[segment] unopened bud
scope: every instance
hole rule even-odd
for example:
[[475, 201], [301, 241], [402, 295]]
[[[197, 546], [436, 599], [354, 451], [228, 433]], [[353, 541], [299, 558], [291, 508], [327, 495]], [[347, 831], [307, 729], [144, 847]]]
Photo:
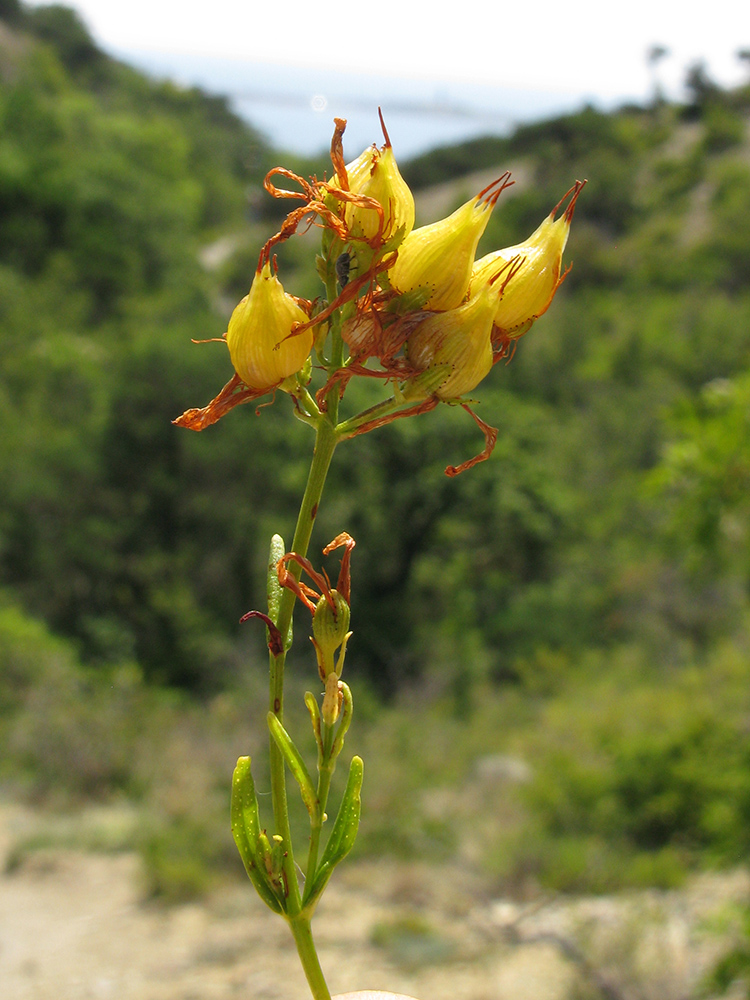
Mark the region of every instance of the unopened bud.
[[249, 388], [260, 389], [274, 386], [303, 368], [312, 347], [313, 334], [310, 329], [297, 336], [289, 336], [295, 326], [306, 323], [309, 318], [291, 295], [287, 295], [267, 260], [256, 272], [250, 291], [234, 310], [228, 326], [227, 339], [231, 360], [238, 375]]
[[333, 608], [325, 596], [320, 598], [313, 615], [313, 635], [321, 678], [325, 680], [330, 673], [340, 674], [341, 656], [337, 665], [334, 661], [336, 651], [346, 643], [349, 635], [350, 609], [348, 603], [336, 589], [332, 589], [330, 592]]

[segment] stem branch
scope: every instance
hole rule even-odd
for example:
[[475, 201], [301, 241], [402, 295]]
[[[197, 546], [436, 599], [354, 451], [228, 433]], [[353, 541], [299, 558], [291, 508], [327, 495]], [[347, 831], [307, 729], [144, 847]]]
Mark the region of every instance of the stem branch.
[[312, 887], [315, 878], [320, 840], [330, 786], [336, 762], [332, 754], [334, 732], [334, 728], [323, 723], [323, 751], [320, 756], [318, 769], [319, 773], [317, 793], [318, 801], [318, 812], [316, 822], [311, 825], [310, 843], [306, 873], [306, 887]]

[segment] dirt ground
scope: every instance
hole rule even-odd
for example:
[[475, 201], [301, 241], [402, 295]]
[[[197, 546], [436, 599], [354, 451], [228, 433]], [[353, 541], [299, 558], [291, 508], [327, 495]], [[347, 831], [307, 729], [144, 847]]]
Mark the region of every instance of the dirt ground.
[[[428, 1000], [550, 1000], [605, 996], [610, 1000], [673, 1000], [694, 996], [702, 975], [724, 946], [734, 914], [750, 893], [750, 877], [743, 871], [700, 878], [680, 893], [643, 893], [617, 897], [539, 900], [528, 904], [480, 898], [476, 885], [453, 869], [419, 870], [399, 864], [365, 862], [341, 867], [322, 902], [314, 926], [321, 962], [333, 993], [381, 988]], [[309, 994], [286, 925], [257, 902], [249, 885], [238, 882], [202, 902], [165, 908], [142, 900], [138, 857], [131, 853], [107, 854], [61, 849], [31, 851], [0, 877], [0, 996], [5, 1000], [271, 1000], [308, 1000]], [[18, 808], [0, 808], [0, 854], [7, 857], [28, 815]]]

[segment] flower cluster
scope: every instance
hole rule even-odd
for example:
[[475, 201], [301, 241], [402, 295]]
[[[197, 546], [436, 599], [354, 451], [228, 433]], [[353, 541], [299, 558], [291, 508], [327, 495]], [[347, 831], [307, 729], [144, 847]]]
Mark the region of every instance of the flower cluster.
[[[274, 168], [265, 179], [265, 188], [273, 197], [301, 201], [261, 251], [252, 287], [231, 316], [225, 338], [236, 374], [208, 406], [187, 411], [174, 423], [200, 431], [236, 405], [282, 389], [292, 397], [298, 417], [314, 425], [328, 409], [334, 396], [339, 401], [352, 377], [381, 378], [393, 394], [374, 407], [335, 426], [339, 439], [356, 436], [399, 418], [428, 412], [441, 402], [460, 405], [469, 412], [485, 435], [485, 448], [477, 457], [445, 471], [452, 476], [489, 457], [498, 433], [478, 418], [464, 400], [501, 358], [509, 358], [519, 339], [549, 306], [563, 278], [562, 258], [576, 202], [585, 181], [578, 181], [526, 241], [475, 260], [477, 246], [500, 194], [512, 183], [507, 171], [444, 220], [415, 229], [414, 197], [400, 174], [381, 114], [385, 144], [369, 148], [350, 164], [345, 164], [341, 143], [346, 122], [338, 118], [330, 152], [334, 172], [330, 180], [304, 179], [283, 168]], [[286, 294], [276, 274], [275, 246], [293, 236], [302, 224], [319, 226], [324, 234], [317, 268], [326, 288], [325, 297], [312, 302]], [[308, 391], [314, 356], [328, 377], [314, 397]], [[296, 185], [292, 189], [277, 187], [279, 177]]]

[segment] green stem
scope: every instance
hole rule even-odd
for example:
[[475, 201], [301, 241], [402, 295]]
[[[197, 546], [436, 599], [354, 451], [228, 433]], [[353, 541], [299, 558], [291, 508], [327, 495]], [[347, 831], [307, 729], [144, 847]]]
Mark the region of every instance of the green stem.
[[[292, 543], [291, 550], [301, 556], [306, 556], [311, 535], [327, 475], [335, 448], [339, 440], [338, 434], [332, 422], [327, 414], [323, 414], [318, 424], [312, 461]], [[280, 604], [279, 617], [276, 623], [287, 648], [290, 641], [289, 633], [296, 596], [289, 589], [285, 589]], [[288, 568], [290, 573], [298, 580], [301, 573], [301, 567], [293, 561]], [[283, 670], [280, 687], [283, 687]]]
[[306, 886], [312, 886], [315, 878], [320, 840], [329, 790], [336, 762], [331, 753], [333, 744], [334, 728], [323, 723], [323, 751], [321, 755], [318, 768], [319, 772], [317, 795], [319, 807], [316, 822], [311, 825], [310, 843], [306, 873]]
[[[344, 346], [341, 334], [342, 317], [340, 309], [335, 311], [330, 320], [330, 365], [328, 369], [329, 377], [343, 365]], [[327, 414], [331, 424], [335, 427], [338, 419], [339, 397], [338, 387], [334, 386], [328, 393], [326, 397]], [[336, 296], [336, 278], [331, 274], [326, 283], [326, 292], [330, 303]]]
[[[315, 1000], [330, 1000], [330, 995], [317, 956], [311, 933], [309, 916], [304, 913], [294, 859], [289, 818], [284, 758], [275, 740], [270, 736], [270, 769], [273, 809], [276, 832], [283, 840], [282, 868], [287, 895], [286, 911], [305, 973]], [[325, 482], [336, 445], [340, 439], [337, 428], [339, 393], [335, 385], [327, 395], [325, 407], [320, 412], [310, 396], [302, 395], [310, 417], [317, 414], [314, 452], [292, 542], [291, 551], [306, 557]], [[283, 639], [284, 651], [277, 656], [270, 655], [269, 709], [283, 723], [284, 699], [284, 676], [286, 652], [291, 644], [291, 628], [295, 597], [292, 591], [285, 588], [281, 597], [276, 625]], [[331, 321], [332, 343], [332, 357], [329, 375], [342, 365], [343, 345], [340, 332], [340, 317], [336, 313]], [[288, 571], [299, 581], [302, 567], [293, 562]], [[322, 789], [326, 798], [331, 774], [326, 781], [319, 779], [319, 794]], [[328, 285], [329, 302], [335, 295], [335, 277]], [[330, 737], [326, 732], [326, 746], [330, 757]], [[321, 828], [318, 824], [318, 842]]]
[[[301, 504], [291, 550], [302, 556], [306, 555], [325, 480], [338, 439], [332, 424], [324, 413], [318, 424], [314, 452], [305, 492]], [[286, 788], [286, 779], [284, 759], [274, 739], [270, 736], [270, 771], [273, 808], [276, 832], [283, 838], [284, 849], [283, 866], [287, 896], [287, 912], [291, 915], [298, 913], [301, 905], [301, 898], [293, 854]], [[284, 674], [286, 651], [291, 641], [291, 623], [295, 597], [292, 591], [285, 589], [281, 598], [277, 626], [284, 640], [284, 652], [278, 656], [270, 655], [269, 709], [283, 724], [284, 698]], [[298, 579], [301, 569], [296, 563], [291, 563], [290, 570]]]
[[330, 1000], [330, 994], [317, 955], [311, 931], [310, 919], [305, 916], [297, 916], [289, 921], [303, 968], [312, 993], [315, 1000]]

